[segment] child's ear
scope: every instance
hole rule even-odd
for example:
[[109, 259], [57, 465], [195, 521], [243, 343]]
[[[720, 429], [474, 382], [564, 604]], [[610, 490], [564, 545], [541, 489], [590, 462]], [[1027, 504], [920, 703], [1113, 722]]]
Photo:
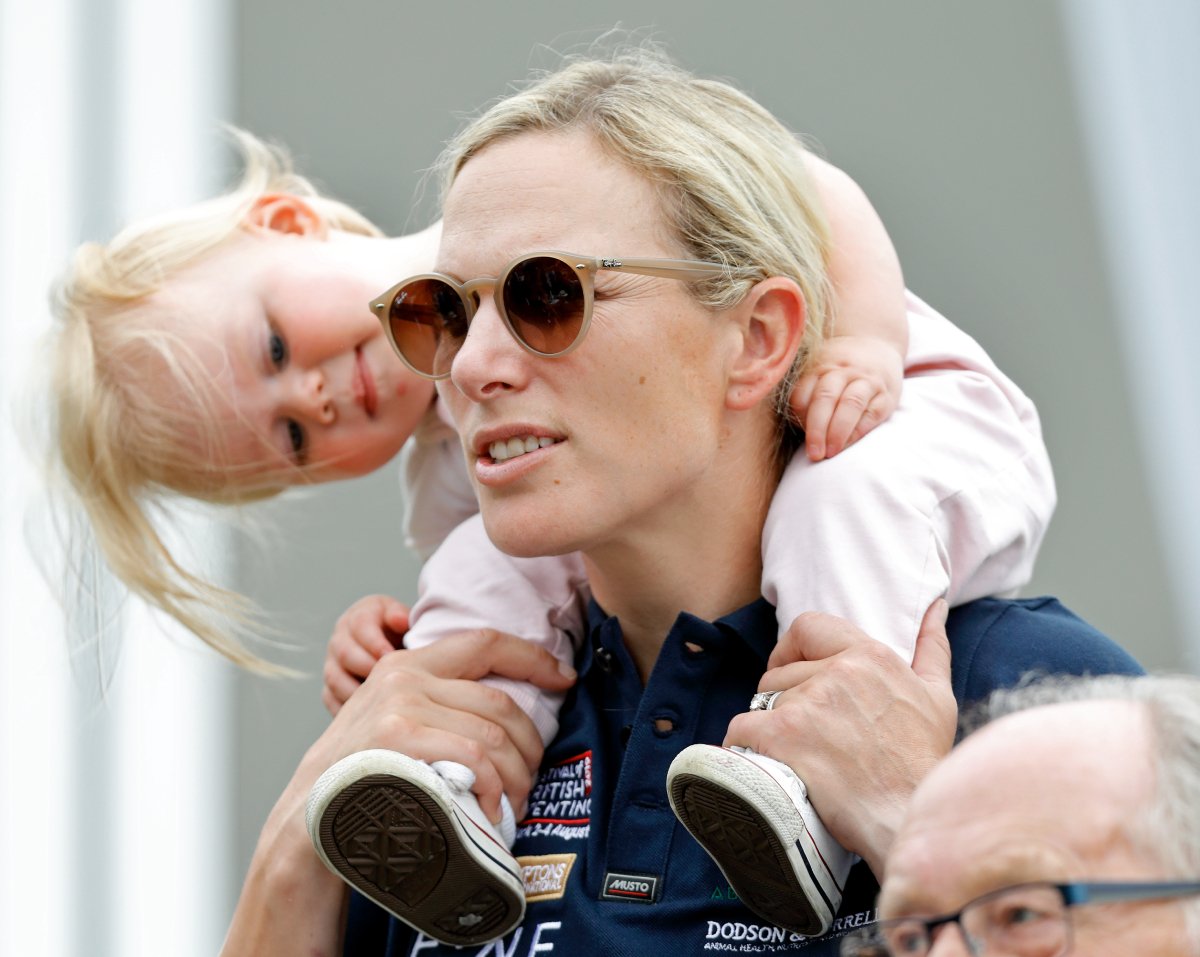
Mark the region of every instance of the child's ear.
[[737, 309], [741, 309], [739, 346], [730, 369], [726, 400], [727, 408], [742, 411], [751, 408], [769, 396], [789, 372], [801, 343], [806, 321], [805, 301], [802, 290], [794, 280], [776, 276], [757, 283]]
[[243, 226], [251, 231], [274, 232], [320, 238], [325, 238], [327, 226], [318, 211], [301, 197], [286, 193], [270, 193], [259, 197], [243, 219]]

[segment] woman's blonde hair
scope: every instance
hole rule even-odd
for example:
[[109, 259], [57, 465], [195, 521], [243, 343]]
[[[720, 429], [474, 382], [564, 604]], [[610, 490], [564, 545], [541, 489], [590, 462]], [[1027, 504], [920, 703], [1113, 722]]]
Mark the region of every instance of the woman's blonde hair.
[[[289, 477], [277, 475], [253, 481], [221, 467], [223, 442], [206, 371], [191, 345], [148, 306], [149, 299], [182, 270], [204, 258], [234, 236], [259, 198], [278, 192], [304, 197], [329, 227], [377, 237], [381, 231], [351, 207], [320, 195], [310, 181], [295, 172], [287, 153], [241, 130], [230, 131], [244, 163], [240, 182], [226, 194], [128, 226], [108, 243], [86, 243], [76, 253], [52, 295], [57, 322], [53, 331], [52, 407], [56, 458], [75, 498], [85, 511], [97, 543], [113, 572], [130, 590], [173, 617], [234, 663], [260, 670], [275, 670], [245, 648], [244, 639], [250, 632], [250, 606], [242, 596], [207, 581], [184, 567], [163, 539], [156, 514], [177, 494], [213, 503], [241, 504], [281, 492]], [[164, 387], [186, 401], [162, 401]], [[162, 370], [167, 378], [144, 375], [147, 369]]]
[[[724, 82], [699, 78], [672, 63], [656, 45], [625, 46], [605, 58], [569, 57], [560, 69], [536, 77], [528, 87], [495, 103], [450, 141], [439, 162], [443, 199], [463, 166], [490, 143], [522, 133], [585, 130], [612, 156], [655, 183], [669, 225], [685, 258], [722, 263], [729, 267], [725, 276], [693, 284], [695, 298], [712, 308], [726, 308], [740, 301], [757, 281], [776, 275], [793, 278], [804, 292], [807, 318], [803, 340], [791, 372], [776, 392], [776, 410], [786, 430], [789, 394], [806, 360], [825, 333], [832, 296], [827, 270], [828, 228], [806, 171], [801, 141], [756, 101]], [[787, 458], [797, 436], [785, 437]]]

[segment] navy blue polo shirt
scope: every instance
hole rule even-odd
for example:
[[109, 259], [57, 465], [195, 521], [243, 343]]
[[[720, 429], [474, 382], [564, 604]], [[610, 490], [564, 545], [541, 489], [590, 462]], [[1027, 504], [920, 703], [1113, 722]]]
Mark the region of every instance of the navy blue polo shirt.
[[[776, 639], [774, 607], [761, 599], [713, 623], [680, 614], [644, 687], [625, 647], [619, 623], [592, 605], [589, 637], [578, 658], [579, 679], [563, 707], [559, 734], [548, 748], [513, 850], [523, 867], [528, 905], [524, 923], [501, 940], [474, 948], [451, 948], [424, 937], [359, 897], [352, 903], [345, 953], [351, 957], [467, 954], [473, 957], [533, 957], [537, 955], [683, 955], [721, 953], [836, 955], [839, 936], [873, 919], [877, 885], [865, 863], [854, 866], [833, 931], [819, 939], [806, 939], [771, 925], [741, 905], [714, 863], [671, 813], [664, 785], [668, 765], [681, 749], [696, 742], [720, 743], [733, 716], [746, 709]], [[953, 609], [948, 626], [952, 649], [953, 687], [960, 704], [978, 699], [1032, 671], [1069, 674], [1140, 673], [1140, 667], [1127, 653], [1051, 599], [1008, 601], [986, 599]]]

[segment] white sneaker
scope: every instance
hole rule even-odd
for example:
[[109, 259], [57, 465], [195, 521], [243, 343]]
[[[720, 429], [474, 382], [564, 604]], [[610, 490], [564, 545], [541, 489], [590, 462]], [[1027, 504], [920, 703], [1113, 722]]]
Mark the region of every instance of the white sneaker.
[[847, 876], [854, 857], [831, 837], [808, 800], [804, 783], [786, 764], [745, 749], [700, 744], [687, 747], [674, 759], [667, 773], [667, 791], [674, 814], [715, 861], [740, 899], [755, 913], [777, 925], [799, 934], [815, 937], [828, 931], [840, 905]]
[[481, 811], [470, 789], [472, 778], [450, 782], [426, 763], [390, 750], [368, 750], [348, 756], [328, 769], [311, 788], [306, 810], [306, 823], [313, 844], [324, 863], [349, 884], [407, 924], [443, 943], [460, 946], [478, 945], [499, 938], [518, 925], [524, 916], [525, 902], [521, 870], [497, 830]]

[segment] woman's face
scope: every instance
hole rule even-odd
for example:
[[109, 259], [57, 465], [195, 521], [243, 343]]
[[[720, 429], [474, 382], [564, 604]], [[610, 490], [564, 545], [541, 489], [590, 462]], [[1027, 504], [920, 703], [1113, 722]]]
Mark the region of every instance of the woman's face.
[[[529, 354], [512, 339], [487, 291], [441, 392], [459, 427], [489, 533], [500, 548], [514, 555], [540, 555], [601, 548], [696, 525], [707, 476], [718, 463], [725, 424], [724, 388], [736, 334], [727, 316], [698, 305], [683, 282], [601, 271], [596, 274], [594, 310], [586, 339], [573, 353], [552, 360]], [[438, 269], [463, 281], [497, 274], [515, 257], [541, 250], [557, 250], [591, 256], [687, 258], [668, 233], [653, 186], [632, 170], [609, 158], [586, 132], [528, 133], [489, 146], [465, 165], [447, 198]], [[535, 450], [501, 460], [493, 455], [494, 443], [514, 439]]]

